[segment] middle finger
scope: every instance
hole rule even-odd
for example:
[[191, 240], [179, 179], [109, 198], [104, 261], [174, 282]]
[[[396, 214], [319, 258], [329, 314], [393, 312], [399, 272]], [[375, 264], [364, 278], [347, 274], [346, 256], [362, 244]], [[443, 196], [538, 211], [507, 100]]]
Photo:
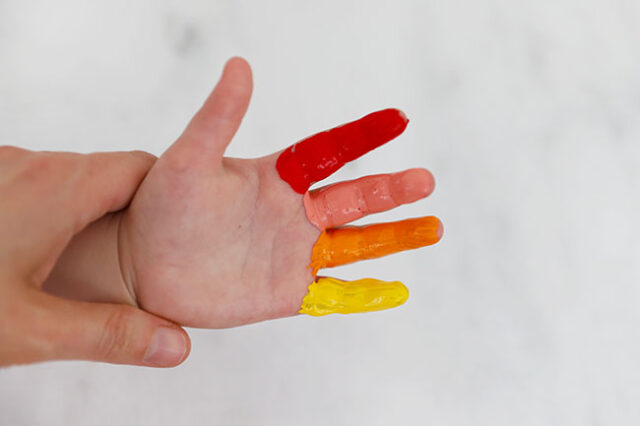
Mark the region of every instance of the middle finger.
[[435, 183], [433, 177], [430, 172], [424, 169], [411, 169], [398, 173], [367, 176], [356, 180], [337, 183], [306, 193], [304, 197], [304, 204], [307, 218], [320, 230], [343, 225], [367, 215], [392, 209], [400, 205], [416, 201], [427, 196], [433, 191]]

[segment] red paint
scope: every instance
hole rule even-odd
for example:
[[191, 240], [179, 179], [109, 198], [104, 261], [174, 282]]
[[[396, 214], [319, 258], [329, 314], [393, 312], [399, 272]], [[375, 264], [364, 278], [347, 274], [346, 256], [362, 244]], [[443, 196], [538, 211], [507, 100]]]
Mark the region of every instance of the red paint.
[[354, 160], [400, 135], [407, 126], [408, 120], [402, 111], [395, 109], [386, 109], [368, 115], [360, 119], [326, 131], [311, 136], [291, 146], [281, 153], [276, 163], [276, 167], [282, 179], [288, 183], [297, 193], [304, 194], [311, 185], [329, 176], [340, 168], [346, 163]]

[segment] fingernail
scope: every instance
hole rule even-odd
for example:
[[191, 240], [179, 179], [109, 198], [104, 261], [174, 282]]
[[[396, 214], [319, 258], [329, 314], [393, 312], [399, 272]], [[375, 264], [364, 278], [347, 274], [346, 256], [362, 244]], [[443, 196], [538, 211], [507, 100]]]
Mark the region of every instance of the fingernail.
[[155, 331], [144, 357], [143, 362], [151, 365], [165, 367], [175, 366], [181, 362], [187, 350], [187, 346], [184, 334], [180, 331], [172, 328], [164, 327], [160, 327]]

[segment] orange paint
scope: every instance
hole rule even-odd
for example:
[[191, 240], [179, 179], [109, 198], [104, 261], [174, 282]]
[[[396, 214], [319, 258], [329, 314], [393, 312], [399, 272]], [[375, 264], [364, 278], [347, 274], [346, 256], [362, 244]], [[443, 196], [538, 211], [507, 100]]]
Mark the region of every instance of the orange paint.
[[315, 275], [319, 269], [347, 264], [362, 260], [377, 258], [398, 252], [417, 248], [434, 244], [440, 240], [443, 232], [442, 224], [436, 217], [431, 216], [427, 217], [410, 219], [396, 222], [377, 224], [360, 227], [345, 227], [325, 230], [320, 236], [313, 247], [310, 267]]

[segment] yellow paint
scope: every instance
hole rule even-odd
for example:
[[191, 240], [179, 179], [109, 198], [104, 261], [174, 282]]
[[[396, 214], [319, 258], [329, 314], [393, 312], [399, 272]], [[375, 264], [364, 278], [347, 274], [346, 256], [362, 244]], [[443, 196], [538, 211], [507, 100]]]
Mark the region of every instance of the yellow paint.
[[329, 277], [318, 277], [309, 287], [309, 291], [303, 300], [299, 313], [315, 316], [321, 316], [333, 313], [347, 314], [382, 310], [396, 307], [404, 303], [408, 299], [409, 291], [402, 283], [397, 281], [389, 282], [368, 278], [352, 281], [344, 281]]

